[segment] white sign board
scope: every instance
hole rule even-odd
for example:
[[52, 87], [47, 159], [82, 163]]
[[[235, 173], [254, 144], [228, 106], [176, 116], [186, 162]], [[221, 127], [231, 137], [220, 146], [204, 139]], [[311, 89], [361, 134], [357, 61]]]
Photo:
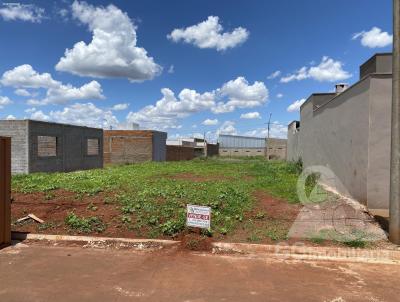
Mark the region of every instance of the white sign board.
[[202, 206], [191, 205], [187, 205], [187, 214], [186, 225], [190, 227], [194, 227], [201, 228], [210, 229], [211, 213], [211, 209], [210, 207]]

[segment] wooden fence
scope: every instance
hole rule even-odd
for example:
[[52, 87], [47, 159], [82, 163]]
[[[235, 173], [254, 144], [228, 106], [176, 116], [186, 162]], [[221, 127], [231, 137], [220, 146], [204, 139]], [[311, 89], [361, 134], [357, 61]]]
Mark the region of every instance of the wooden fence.
[[4, 137], [0, 137], [0, 247], [11, 244], [11, 195], [10, 197], [11, 189], [11, 138]]

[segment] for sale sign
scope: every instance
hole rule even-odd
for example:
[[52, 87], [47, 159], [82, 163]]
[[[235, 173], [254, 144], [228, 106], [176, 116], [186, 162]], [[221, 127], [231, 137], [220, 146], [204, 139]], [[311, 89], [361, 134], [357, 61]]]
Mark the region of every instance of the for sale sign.
[[192, 205], [187, 205], [187, 220], [186, 222], [187, 226], [192, 227], [196, 227], [201, 228], [210, 229], [211, 211], [211, 207]]

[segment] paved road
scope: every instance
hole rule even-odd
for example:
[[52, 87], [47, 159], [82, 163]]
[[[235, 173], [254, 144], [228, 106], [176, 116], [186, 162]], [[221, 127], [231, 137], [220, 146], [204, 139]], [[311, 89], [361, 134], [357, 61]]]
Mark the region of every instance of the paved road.
[[333, 301], [337, 302], [348, 301], [400, 301], [400, 266], [395, 265], [327, 262], [288, 261], [275, 259], [253, 259], [235, 256], [223, 256], [175, 251], [145, 252], [109, 250], [75, 247], [33, 246], [7, 248], [0, 251], [0, 301], [8, 302], [39, 301], [163, 301], [167, 302], [182, 301], [191, 302], [214, 301]]

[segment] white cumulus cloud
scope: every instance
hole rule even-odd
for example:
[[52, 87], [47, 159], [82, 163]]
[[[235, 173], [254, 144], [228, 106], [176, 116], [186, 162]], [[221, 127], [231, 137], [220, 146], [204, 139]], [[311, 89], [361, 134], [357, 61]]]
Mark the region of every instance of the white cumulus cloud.
[[10, 86], [15, 88], [22, 89], [28, 88], [35, 89], [41, 88], [46, 89], [46, 97], [41, 100], [32, 99], [28, 100], [28, 104], [35, 105], [58, 104], [62, 104], [72, 100], [97, 99], [104, 99], [101, 86], [97, 81], [92, 81], [83, 85], [80, 87], [75, 87], [70, 84], [63, 84], [59, 81], [54, 80], [49, 73], [43, 73], [41, 74], [34, 70], [31, 65], [26, 64], [15, 67], [14, 69], [5, 72], [0, 80], [0, 83], [6, 86]]
[[388, 46], [392, 44], [393, 40], [393, 35], [391, 35], [387, 32], [383, 32], [380, 28], [376, 27], [373, 27], [372, 29], [368, 31], [364, 31], [357, 33], [353, 35], [352, 39], [355, 40], [360, 38], [361, 40], [361, 44], [366, 47], [373, 48], [380, 48]]
[[14, 120], [17, 118], [13, 115], [9, 115], [4, 119], [9, 120]]
[[64, 55], [56, 65], [56, 70], [63, 71], [82, 76], [89, 76], [99, 78], [126, 78], [132, 82], [139, 82], [152, 79], [161, 73], [162, 67], [155, 63], [153, 58], [148, 56], [147, 51], [143, 48], [137, 46], [137, 40], [136, 27], [128, 15], [115, 6], [111, 4], [106, 7], [100, 6], [96, 7], [85, 2], [74, 1], [72, 5], [72, 15], [82, 23], [88, 26], [89, 30], [93, 33], [92, 40], [88, 45], [82, 41], [75, 44], [72, 49], [67, 49]]
[[53, 121], [62, 123], [87, 126], [91, 127], [108, 128], [112, 126], [115, 128], [119, 128], [120, 124], [117, 118], [113, 114], [111, 110], [105, 110], [97, 107], [92, 103], [76, 103], [72, 105], [65, 107], [61, 110], [51, 111], [46, 115], [42, 110], [37, 110], [34, 108], [29, 109], [25, 112], [30, 113], [30, 119], [48, 121]]
[[279, 70], [276, 71], [270, 74], [267, 78], [268, 79], [274, 79], [280, 76], [281, 75], [281, 71]]
[[218, 130], [216, 134], [218, 135], [223, 134], [231, 135], [235, 135], [238, 133], [235, 127], [235, 122], [231, 121], [225, 121]]
[[173, 91], [168, 88], [161, 88], [162, 98], [153, 105], [149, 105], [136, 112], [130, 112], [127, 118], [128, 122], [135, 122], [140, 124], [147, 128], [152, 128], [163, 129], [175, 127], [177, 126], [177, 120], [188, 116], [191, 114], [206, 110], [214, 106], [214, 93], [210, 92], [206, 92], [202, 94], [198, 93], [197, 91], [185, 88], [179, 94], [177, 98]]
[[243, 119], [260, 119], [261, 117], [260, 113], [258, 112], [250, 112], [242, 114], [241, 114], [240, 118]]
[[342, 62], [328, 57], [329, 56], [324, 56], [321, 61], [319, 65], [315, 66], [308, 67], [304, 66], [298, 70], [294, 74], [290, 74], [280, 79], [280, 83], [287, 83], [295, 80], [299, 81], [310, 78], [322, 82], [333, 82], [347, 79], [353, 76], [352, 74], [344, 70]]
[[115, 104], [112, 108], [113, 111], [119, 111], [126, 110], [129, 106], [129, 104], [127, 103], [121, 103], [119, 104]]
[[[287, 138], [287, 126], [278, 121], [275, 121], [271, 123], [270, 130], [270, 138]], [[268, 129], [266, 128], [257, 128], [257, 129], [246, 132], [242, 134], [246, 136], [261, 137], [268, 137]]]
[[0, 7], [0, 16], [6, 21], [14, 21], [18, 20], [23, 21], [35, 23], [39, 23], [43, 20], [45, 11], [44, 9], [31, 4], [9, 3], [5, 3], [1, 9]]
[[49, 121], [50, 119], [50, 117], [44, 113], [42, 112], [44, 111], [39, 110], [37, 111], [35, 110], [31, 113], [30, 118], [30, 119], [34, 120], [45, 121]]
[[218, 119], [207, 119], [203, 121], [202, 124], [208, 126], [217, 125], [219, 123]]
[[6, 96], [0, 96], [0, 109], [7, 105], [14, 103]]
[[223, 28], [219, 21], [219, 17], [215, 16], [209, 16], [206, 20], [195, 25], [184, 28], [175, 29], [166, 37], [175, 42], [183, 41], [186, 43], [192, 44], [200, 48], [213, 48], [220, 51], [235, 47], [245, 42], [249, 36], [248, 30], [242, 27], [238, 27], [230, 32], [223, 32]]
[[263, 105], [267, 102], [269, 94], [268, 90], [263, 82], [255, 81], [251, 86], [248, 82], [244, 77], [239, 77], [234, 80], [232, 80], [224, 84], [221, 88], [216, 91], [218, 98], [226, 98], [229, 100], [225, 102], [220, 101], [211, 109], [213, 113], [220, 113], [233, 112], [237, 108], [252, 108]]
[[265, 104], [268, 98], [268, 90], [262, 82], [254, 82], [251, 86], [244, 77], [238, 77], [237, 79], [229, 81], [216, 90], [200, 93], [195, 90], [184, 88], [176, 97], [173, 91], [168, 88], [161, 89], [162, 98], [153, 105], [146, 106], [136, 112], [130, 112], [127, 118], [129, 123], [135, 122], [140, 124], [147, 128], [164, 129], [176, 127], [179, 119], [185, 118], [192, 114], [204, 111], [209, 111], [216, 113], [232, 112], [237, 108], [251, 108]]
[[304, 97], [303, 99], [297, 100], [295, 101], [287, 107], [287, 111], [290, 112], [295, 112], [299, 111], [301, 106], [306, 100]]
[[24, 89], [17, 89], [13, 92], [17, 95], [26, 97], [31, 96], [31, 94], [28, 90]]

